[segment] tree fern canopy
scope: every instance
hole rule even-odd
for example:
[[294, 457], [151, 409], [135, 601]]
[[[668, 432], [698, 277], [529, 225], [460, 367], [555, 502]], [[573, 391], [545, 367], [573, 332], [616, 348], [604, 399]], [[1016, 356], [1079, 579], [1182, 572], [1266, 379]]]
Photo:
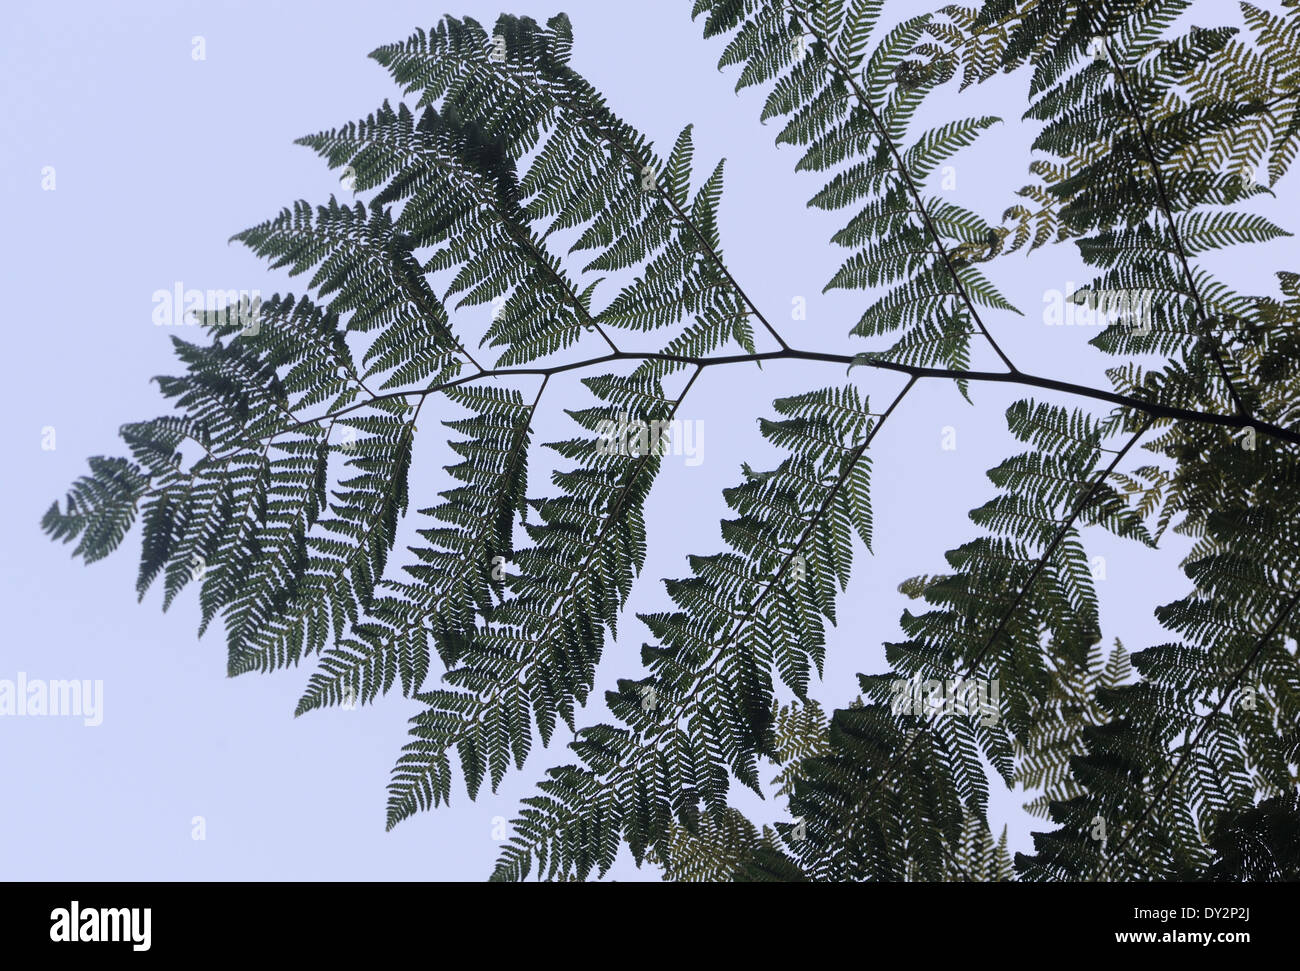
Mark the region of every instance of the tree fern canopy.
[[[194, 583], [204, 629], [220, 621], [230, 675], [315, 663], [295, 714], [400, 693], [418, 706], [388, 785], [387, 825], [502, 781], [565, 730], [568, 752], [523, 802], [492, 877], [582, 879], [607, 873], [622, 849], [675, 880], [1295, 880], [1300, 714], [1300, 274], [1279, 267], [1275, 293], [1240, 293], [1219, 276], [1218, 252], [1291, 235], [1280, 215], [1259, 213], [1300, 148], [1300, 4], [1239, 5], [1241, 27], [1193, 24], [1190, 0], [995, 0], [928, 11], [878, 0], [695, 0], [691, 11], [739, 90], [757, 89], [759, 115], [814, 185], [807, 206], [836, 214], [823, 287], [856, 292], [851, 355], [793, 347], [743, 288], [724, 255], [724, 161], [698, 162], [690, 123], [663, 153], [570, 64], [576, 39], [568, 17], [448, 18], [371, 53], [401, 91], [366, 117], [298, 140], [370, 195], [367, 203], [299, 201], [233, 237], [307, 290], [201, 316], [203, 342], [173, 341], [180, 374], [156, 379], [172, 413], [121, 426], [124, 455], [95, 458], [41, 525], [89, 564], [110, 554], [140, 525], [139, 597], [160, 581], [164, 610]], [[921, 382], [951, 382], [973, 403], [981, 381], [1058, 391], [1067, 403], [1020, 397], [1003, 416], [1018, 449], [988, 471], [992, 494], [969, 515], [974, 530], [931, 573], [898, 581], [910, 601], [880, 670], [858, 674], [855, 697], [822, 707], [828, 636], [861, 547], [872, 550], [874, 439]], [[648, 553], [647, 500], [662, 468], [662, 441], [704, 370], [785, 358], [906, 376], [897, 394], [829, 381], [775, 400], [757, 424], [773, 460], [744, 466], [722, 497], [719, 536], [664, 587], [663, 609], [636, 615], [651, 640], [602, 700], [591, 695]], [[1022, 371], [996, 337], [1021, 316], [990, 264], [1050, 246], [1074, 248], [1091, 278], [1069, 296], [1103, 315], [1093, 346], [1114, 359], [1101, 389]], [[1185, 536], [1184, 595], [1152, 608], [1164, 642], [1132, 650], [1106, 628], [1090, 555], [1099, 535], [1153, 549]], [[1027, 183], [999, 214], [978, 213], [928, 191], [932, 176], [997, 125], [1028, 130]], [[1020, 786], [1045, 830], [1014, 860], [988, 801], [993, 786]], [[451, 487], [431, 497], [410, 481], [420, 417], [445, 429]], [[572, 437], [544, 443], [533, 432], [554, 374], [580, 372], [582, 400], [566, 403]], [[998, 74], [1024, 85], [1019, 119], [949, 109]], [[755, 823], [736, 804], [737, 785], [788, 807], [787, 822]], [[471, 308], [491, 307], [491, 320], [473, 349], [463, 321]], [[543, 495], [528, 472], [541, 447], [556, 462]], [[408, 516], [420, 540], [395, 549]]]

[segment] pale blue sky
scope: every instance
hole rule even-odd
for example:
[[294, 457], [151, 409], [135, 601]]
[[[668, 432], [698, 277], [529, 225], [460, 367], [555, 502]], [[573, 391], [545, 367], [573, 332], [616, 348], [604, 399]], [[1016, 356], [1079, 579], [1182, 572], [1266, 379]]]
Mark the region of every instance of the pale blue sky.
[[[564, 9], [575, 24], [574, 65], [665, 153], [683, 124], [694, 121], [698, 167], [729, 159], [720, 221], [726, 254], [740, 283], [796, 346], [845, 352], [861, 349], [846, 333], [869, 298], [860, 293], [819, 294], [842, 257], [826, 241], [846, 216], [805, 209], [818, 182], [793, 173], [794, 152], [773, 147], [777, 127], [758, 125], [759, 94], [733, 95], [734, 73], [717, 73], [718, 42], [703, 42], [686, 0], [456, 3], [159, 2], [14, 4], [0, 46], [5, 285], [9, 348], [1, 402], [7, 467], [0, 555], [0, 677], [103, 680], [103, 724], [92, 729], [70, 718], [0, 718], [0, 879], [483, 879], [496, 857], [492, 817], [510, 817], [547, 765], [568, 760], [563, 748], [535, 749], [526, 769], [474, 804], [457, 789], [452, 804], [384, 832], [385, 784], [417, 705], [395, 695], [353, 712], [330, 708], [295, 720], [291, 713], [312, 668], [228, 680], [220, 630], [197, 642], [193, 589], [164, 617], [156, 591], [139, 607], [133, 594], [138, 543], [88, 570], [40, 533], [39, 516], [96, 454], [121, 454], [116, 427], [166, 411], [149, 378], [174, 372], [167, 329], [152, 325], [152, 293], [176, 286], [277, 291], [288, 282], [227, 238], [299, 198], [325, 202], [338, 178], [294, 138], [361, 117], [401, 93], [367, 53], [451, 13], [491, 22], [501, 10], [543, 18]], [[875, 557], [861, 557], [830, 642], [827, 680], [816, 693], [833, 707], [854, 696], [854, 672], [881, 670], [882, 642], [898, 636], [899, 580], [943, 568], [942, 553], [975, 534], [966, 512], [992, 495], [984, 473], [1014, 449], [1001, 415], [1023, 392], [1006, 385], [975, 387], [975, 409], [938, 381], [920, 386], [874, 446]], [[682, 415], [705, 425], [703, 462], [667, 459], [648, 505], [651, 551], [616, 644], [608, 648], [598, 689], [634, 672], [645, 630], [633, 614], [664, 606], [659, 577], [683, 575], [685, 554], [719, 549], [720, 489], [736, 482], [740, 461], [766, 462], [754, 419], [774, 397], [846, 379], [835, 366], [788, 364], [705, 372]], [[1043, 325], [1044, 294], [1087, 278], [1073, 248], [995, 262], [988, 272], [1026, 315], [989, 314], [998, 342], [1023, 369], [1102, 385], [1107, 358], [1085, 344], [1093, 330]], [[955, 201], [996, 219], [1023, 181], [1030, 130], [1018, 122], [1027, 80], [1014, 76], [958, 96], [952, 86], [931, 100], [925, 122], [993, 113], [1006, 121], [957, 159]], [[1135, 649], [1163, 640], [1150, 611], [1183, 591], [1176, 547], [1152, 554], [1100, 537], [1090, 552], [1108, 557], [1102, 584], [1104, 630]], [[1242, 288], [1271, 289], [1270, 268], [1294, 266], [1294, 239], [1225, 255], [1214, 267]], [[443, 454], [427, 423], [411, 484], [413, 510], [444, 488]], [[536, 439], [564, 438], [576, 377], [549, 390]], [[1014, 847], [1026, 850], [1032, 822], [1018, 810], [1022, 796], [995, 793], [993, 816], [1009, 821]], [[898, 378], [857, 368], [851, 378], [882, 405], [901, 387]], [[1268, 210], [1286, 226], [1296, 201], [1293, 178]], [[807, 321], [789, 319], [793, 297], [808, 298]], [[612, 878], [654, 878], [623, 861]], [[191, 840], [191, 817], [206, 818], [207, 840]], [[957, 449], [940, 449], [943, 427], [956, 429]], [[607, 718], [599, 690], [586, 721]], [[55, 168], [56, 190], [41, 189], [44, 166]], [[42, 450], [42, 429], [55, 428], [56, 449]], [[782, 818], [771, 801], [755, 811], [763, 819]], [[203, 37], [206, 60], [192, 59], [193, 37]], [[530, 476], [535, 494], [546, 481], [541, 463]], [[1236, 5], [1204, 3], [1217, 20]], [[894, 3], [893, 19], [920, 5]]]

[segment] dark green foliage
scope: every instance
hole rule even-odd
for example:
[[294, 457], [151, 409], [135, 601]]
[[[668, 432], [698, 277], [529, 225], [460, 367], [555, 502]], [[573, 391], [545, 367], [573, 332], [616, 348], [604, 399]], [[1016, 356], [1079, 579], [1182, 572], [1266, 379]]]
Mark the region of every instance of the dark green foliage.
[[650, 847], [662, 858], [672, 853], [668, 842], [674, 822], [694, 834], [701, 810], [723, 814], [730, 775], [759, 792], [756, 757], [775, 755], [774, 706], [775, 677], [797, 696], [804, 697], [813, 667], [821, 673], [825, 620], [834, 620], [834, 596], [847, 580], [854, 538], [870, 540], [866, 447], [875, 426], [854, 388], [830, 388], [775, 403], [781, 419], [760, 421], [765, 436], [791, 454], [774, 469], [761, 473], [746, 469], [745, 481], [724, 493], [737, 518], [722, 521], [722, 534], [730, 550], [691, 559], [694, 576], [665, 584], [677, 611], [640, 617], [659, 641], [642, 649], [649, 677], [624, 681], [605, 700], [622, 724], [582, 729], [571, 746], [583, 763], [551, 770], [539, 797], [531, 799], [501, 857], [496, 876], [518, 879], [528, 874], [534, 857], [543, 873], [585, 876], [592, 868], [607, 869], [623, 839], [640, 859]]
[[[310, 297], [278, 294], [256, 307], [202, 315], [209, 344], [174, 343], [184, 374], [156, 379], [177, 413], [121, 427], [130, 458], [97, 458], [41, 525], [91, 563], [117, 548], [138, 517], [142, 527], [139, 596], [162, 577], [164, 608], [197, 580], [204, 628], [221, 618], [232, 675], [320, 658], [296, 711], [371, 701], [397, 687], [420, 705], [388, 790], [387, 825], [448, 800], [458, 777], [472, 799], [567, 727], [572, 761], [547, 771], [501, 852], [494, 878], [584, 879], [607, 871], [623, 847], [681, 880], [1295, 879], [1300, 706], [1300, 457], [1285, 436], [1300, 424], [1300, 274], [1281, 270], [1278, 295], [1239, 294], [1198, 261], [1220, 250], [1289, 234], [1254, 210], [1296, 157], [1300, 5], [1287, 0], [1280, 15], [1241, 3], [1244, 30], [1187, 23], [1188, 0], [999, 0], [927, 13], [870, 0], [696, 0], [693, 10], [741, 88], [763, 88], [762, 118], [818, 182], [810, 207], [846, 211], [825, 287], [867, 291], [852, 334], [869, 342], [851, 358], [793, 351], [726, 268], [720, 225], [724, 164], [696, 172], [690, 124], [664, 158], [570, 66], [571, 23], [502, 16], [492, 28], [456, 17], [372, 53], [413, 101], [300, 140], [371, 196], [369, 203], [297, 204], [235, 238], [292, 275], [309, 273]], [[859, 697], [827, 716], [813, 695], [857, 545], [871, 549], [870, 443], [922, 376], [947, 378], [969, 395], [979, 354], [1013, 381], [1024, 377], [992, 336], [1017, 311], [981, 267], [1012, 252], [1069, 242], [1096, 275], [1071, 297], [1107, 317], [1093, 344], [1112, 357], [1110, 411], [1019, 399], [1004, 416], [1022, 449], [988, 471], [994, 494], [970, 514], [976, 534], [946, 554], [946, 568], [899, 584], [911, 600], [883, 671], [859, 675]], [[672, 422], [705, 367], [756, 360], [756, 321], [786, 354], [912, 376], [879, 413], [853, 384], [779, 398], [759, 428], [781, 459], [726, 489], [721, 550], [689, 558], [690, 575], [665, 582], [670, 608], [638, 617], [650, 633], [638, 670], [605, 695], [608, 721], [577, 724], [646, 553], [645, 502], [661, 466], [658, 448], [606, 449], [610, 421]], [[978, 85], [1001, 72], [1024, 75], [1033, 180], [996, 222], [926, 192], [926, 179], [1000, 120], [978, 115], [915, 130], [925, 99]], [[1154, 609], [1168, 640], [1133, 652], [1107, 643], [1089, 544], [1098, 530], [1154, 548], [1173, 533], [1190, 538], [1186, 595]], [[392, 564], [422, 411], [444, 410], [454, 485], [418, 513], [421, 542]], [[543, 444], [560, 457], [547, 495], [530, 495], [531, 425], [554, 373], [590, 366], [570, 439]], [[1012, 863], [988, 822], [989, 785], [1021, 783], [1050, 829]], [[728, 802], [733, 782], [764, 795], [764, 762], [790, 821], [759, 827]], [[491, 305], [482, 343], [498, 356], [481, 365], [458, 334], [459, 315]], [[952, 684], [983, 687], [978, 708], [932, 704]], [[624, 331], [661, 335], [653, 354], [620, 351]]]

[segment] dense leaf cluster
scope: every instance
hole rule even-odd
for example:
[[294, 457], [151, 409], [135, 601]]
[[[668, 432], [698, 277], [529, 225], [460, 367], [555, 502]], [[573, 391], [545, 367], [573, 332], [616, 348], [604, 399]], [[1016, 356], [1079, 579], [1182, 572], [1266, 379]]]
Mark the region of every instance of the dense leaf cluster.
[[[650, 634], [639, 670], [606, 695], [607, 723], [577, 724], [646, 553], [645, 500], [661, 466], [658, 450], [601, 448], [607, 421], [671, 422], [703, 368], [754, 359], [756, 325], [793, 354], [727, 269], [719, 227], [723, 165], [699, 178], [688, 125], [665, 159], [572, 68], [570, 21], [501, 17], [492, 28], [456, 17], [372, 53], [410, 98], [302, 142], [372, 195], [368, 203], [297, 204], [235, 238], [292, 275], [308, 274], [310, 296], [276, 295], [259, 307], [257, 324], [205, 313], [206, 345], [173, 339], [183, 375], [157, 379], [175, 413], [121, 427], [128, 456], [96, 459], [42, 525], [90, 563], [117, 548], [138, 517], [143, 536], [139, 596], [161, 577], [165, 608], [193, 581], [206, 627], [221, 619], [232, 675], [318, 659], [297, 713], [400, 691], [421, 703], [389, 785], [388, 826], [448, 799], [458, 776], [472, 798], [567, 726], [573, 761], [550, 770], [520, 811], [493, 876], [571, 879], [606, 872], [623, 846], [675, 879], [1294, 879], [1300, 734], [1300, 452], [1267, 430], [1300, 425], [1300, 275], [1281, 271], [1277, 295], [1240, 294], [1199, 262], [1205, 253], [1288, 234], [1252, 207], [1288, 169], [1300, 145], [1300, 4], [1273, 13], [1242, 2], [1244, 29], [1193, 25], [1189, 0], [995, 0], [887, 20], [884, 0], [696, 0], [693, 12], [743, 87], [765, 91], [761, 114], [820, 184], [808, 205], [845, 213], [826, 287], [864, 291], [856, 364], [912, 374], [896, 398], [869, 403], [855, 385], [829, 385], [777, 400], [760, 428], [781, 458], [726, 489], [721, 549], [689, 558], [690, 575], [666, 582], [667, 609], [640, 617]], [[988, 262], [1048, 245], [1073, 245], [1094, 277], [1072, 297], [1109, 313], [1093, 344], [1113, 357], [1111, 410], [1018, 400], [1005, 419], [1023, 449], [988, 472], [995, 493], [970, 515], [979, 535], [946, 553], [947, 570], [900, 585], [913, 600], [882, 672], [859, 675], [860, 696], [828, 717], [810, 694], [858, 543], [871, 550], [870, 443], [922, 376], [947, 375], [966, 395], [976, 345], [1020, 377], [989, 322], [1018, 312], [984, 272]], [[956, 118], [919, 132], [913, 118], [938, 90], [949, 100], [1001, 72], [1025, 78], [1031, 184], [994, 220], [927, 192], [928, 177], [1000, 119]], [[1191, 537], [1186, 595], [1154, 610], [1169, 640], [1130, 654], [1120, 643], [1107, 655], [1086, 540], [1090, 528], [1154, 548], [1169, 531]], [[398, 571], [389, 566], [407, 497], [417, 420], [425, 408], [445, 407], [455, 485], [418, 513], [422, 540]], [[545, 497], [528, 494], [533, 419], [553, 372], [610, 366], [582, 381], [590, 398], [569, 410], [575, 437], [545, 444], [561, 458]], [[988, 827], [989, 772], [1037, 794], [1028, 808], [1053, 826], [1013, 862]], [[991, 718], [958, 705], [898, 705], [900, 686], [1000, 685]], [[762, 793], [765, 762], [792, 821], [757, 827], [728, 801], [735, 782]], [[474, 359], [452, 321], [459, 310], [493, 307], [483, 344], [498, 355], [489, 366]], [[663, 334], [656, 354], [619, 350], [627, 332]], [[538, 384], [527, 394], [494, 380], [513, 372]], [[555, 363], [576, 346], [601, 348], [584, 362]]]

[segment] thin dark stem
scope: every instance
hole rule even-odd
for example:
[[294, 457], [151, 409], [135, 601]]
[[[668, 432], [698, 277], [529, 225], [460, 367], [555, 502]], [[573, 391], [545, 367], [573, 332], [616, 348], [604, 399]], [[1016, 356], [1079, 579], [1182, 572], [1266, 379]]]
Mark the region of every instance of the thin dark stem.
[[[1121, 839], [1113, 852], [1118, 855], [1144, 825], [1187, 763], [1195, 746], [1210, 726], [1214, 717], [1220, 712], [1241, 680], [1290, 615], [1300, 599], [1300, 594], [1293, 595], [1279, 615], [1262, 635], [1250, 654], [1234, 676], [1223, 689], [1220, 699], [1211, 711], [1204, 716], [1195, 736], [1182, 746], [1182, 752], [1174, 769], [1164, 780], [1139, 818]], [[1104, 867], [1103, 874], [1109, 875], [1109, 867]]]
[[[1128, 85], [1125, 73], [1117, 59], [1109, 38], [1106, 38], [1107, 62], [1113, 66], [1113, 72], [1117, 82], [1117, 91], [1137, 130], [1152, 170], [1161, 210], [1166, 219], [1177, 257], [1194, 301], [1198, 317], [1203, 325], [1208, 325], [1209, 318], [1190, 266], [1185, 247], [1173, 215], [1172, 206], [1161, 166], [1137, 103]], [[1248, 420], [1252, 414], [1238, 394], [1231, 380], [1219, 344], [1203, 333], [1199, 336], [1215, 363], [1231, 400], [1240, 414]]]
[[[606, 536], [614, 526], [646, 467], [657, 451], [652, 446], [639, 456], [610, 510], [605, 514], [599, 531], [589, 544], [586, 555], [569, 570], [569, 582], [564, 585], [568, 593], [556, 600], [546, 627], [536, 638], [534, 644], [543, 644], [562, 625], [564, 618], [562, 603], [576, 595], [578, 588], [578, 579], [587, 570]], [[479, 698], [480, 711], [479, 718], [508, 687], [524, 677], [524, 671], [537, 661], [537, 654], [522, 659], [515, 671], [497, 681], [486, 698]], [[698, 367], [672, 403], [668, 416], [671, 421], [704, 368]]]
[[[439, 318], [430, 312], [420, 288], [421, 279], [411, 272], [402, 260], [398, 259], [393, 261], [399, 271], [402, 285], [406, 288], [408, 297], [430, 324]], [[446, 328], [456, 350], [463, 354], [470, 364], [476, 368], [479, 374], [484, 373], [485, 369], [470, 353], [451, 330], [450, 323]]]
[[582, 304], [577, 294], [564, 278], [547, 261], [545, 252], [534, 242], [526, 229], [523, 230], [523, 239], [519, 234], [519, 228], [511, 221], [502, 216], [502, 224], [513, 240], [533, 254], [535, 262], [556, 285], [564, 298], [574, 307], [582, 321], [582, 326], [595, 331], [610, 348], [612, 353], [621, 353], [607, 333]]
[[1056, 549], [1064, 539], [1079, 517], [1091, 502], [1097, 491], [1111, 475], [1125, 456], [1152, 424], [1149, 419], [1126, 443], [1114, 456], [1111, 462], [1096, 478], [1080, 499], [1069, 517], [1063, 522], [1038, 560], [1033, 571], [1020, 590], [1016, 599], [1004, 613], [999, 623], [981, 649], [969, 663], [968, 670], [971, 675], [977, 670], [979, 663], [994, 643], [1039, 578]]
[[786, 348], [778, 351], [704, 357], [653, 352], [622, 352], [544, 367], [494, 369], [441, 382], [425, 388], [389, 392], [338, 410], [298, 421], [280, 431], [286, 432], [367, 407], [377, 401], [425, 396], [453, 387], [488, 378], [530, 375], [547, 376], [622, 361], [661, 360], [700, 367], [707, 367], [777, 360], [801, 360], [894, 371], [916, 378], [931, 378], [1020, 385], [1062, 392], [1127, 407], [1152, 418], [1198, 422], [1236, 429], [1249, 428], [1294, 445], [1300, 445], [1300, 431], [1236, 415], [1226, 415], [1166, 405], [1104, 390], [1022, 372], [984, 372], [918, 366], [878, 359]]
[[[701, 252], [708, 256], [743, 302], [748, 305], [755, 316], [784, 351], [790, 347], [782, 336], [766, 318], [736, 280], [725, 263], [696, 225], [693, 219], [679, 207], [669, 192], [665, 191], [655, 180], [655, 190], [670, 209], [687, 227], [698, 242]], [[643, 170], [647, 168], [645, 161], [637, 158], [621, 144], [616, 134], [609, 131], [590, 115], [585, 113], [578, 115], [607, 141], [611, 148], [618, 151], [636, 167]]]
[[[718, 646], [716, 653], [700, 669], [690, 690], [675, 707], [679, 720], [682, 712], [704, 683], [706, 678], [724, 656], [726, 646], [735, 640], [744, 625], [779, 581], [809, 538], [813, 530], [826, 516], [836, 496], [853, 469], [885, 422], [915, 385], [917, 378], [913, 377], [898, 394], [843, 463], [838, 477], [788, 553], [767, 585], [752, 601], [746, 613]], [[668, 718], [659, 732], [643, 740], [642, 745], [646, 748], [656, 747], [677, 721]], [[701, 370], [697, 370], [682, 393], [683, 397]]]
[[[1004, 613], [982, 647], [966, 666], [966, 676], [974, 675], [979, 663], [1004, 629], [1040, 576], [1054, 552], [1092, 499], [1096, 492], [1115, 469], [1124, 456], [1151, 425], [1149, 420], [1138, 432], [1134, 434], [1106, 468], [1096, 478], [1077, 503], [1069, 516], [1060, 526], [1055, 535], [1038, 559], [1030, 576], [1021, 587], [1016, 598]], [[850, 813], [850, 826], [858, 811], [891, 777], [894, 770], [906, 759], [924, 732], [919, 728], [880, 774], [877, 780], [856, 803], [855, 810]], [[956, 864], [955, 857], [950, 856]]]
[[[786, 553], [780, 565], [770, 580], [751, 602], [745, 614], [740, 618], [727, 636], [720, 642], [712, 659], [702, 667], [691, 688], [676, 706], [679, 712], [685, 709], [704, 684], [706, 677], [723, 657], [728, 646], [735, 640], [746, 623], [753, 617], [759, 606], [780, 581], [817, 526], [825, 517], [850, 474], [887, 420], [915, 385], [917, 378], [913, 377], [896, 396], [891, 403], [872, 426], [864, 438], [843, 461], [840, 473], [790, 551]], [[670, 720], [648, 744], [656, 744], [676, 723]]]
[[791, 7], [794, 16], [805, 30], [821, 43], [827, 57], [845, 82], [850, 85], [860, 105], [866, 110], [882, 141], [888, 148], [895, 162], [895, 166], [916, 206], [926, 230], [933, 240], [944, 265], [969, 313], [989, 345], [1013, 375], [1020, 373], [988, 331], [962, 282], [921, 198], [919, 191], [899, 152], [894, 140], [890, 137], [874, 107], [852, 72], [840, 61], [828, 39], [818, 34], [813, 26], [804, 19], [797, 9]]

